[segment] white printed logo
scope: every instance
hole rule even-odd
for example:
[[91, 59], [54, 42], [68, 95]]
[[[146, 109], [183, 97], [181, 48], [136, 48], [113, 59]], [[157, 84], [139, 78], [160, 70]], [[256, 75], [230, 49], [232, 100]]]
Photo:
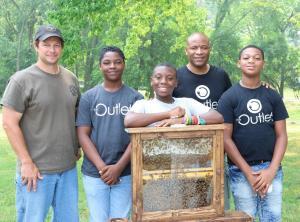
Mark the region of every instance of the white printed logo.
[[262, 108], [262, 106], [261, 102], [257, 99], [252, 99], [248, 101], [247, 106], [248, 111], [255, 114], [260, 112]]
[[268, 114], [266, 114], [262, 112], [260, 114], [260, 112], [262, 109], [262, 105], [259, 99], [250, 99], [247, 103], [247, 108], [249, 112], [256, 115], [241, 114], [237, 119], [237, 121], [240, 125], [245, 126], [249, 124], [253, 125], [271, 122], [273, 122], [273, 113], [271, 112]]
[[121, 115], [125, 116], [130, 109], [131, 108], [131, 104], [129, 107], [125, 106], [121, 106], [120, 102], [111, 107], [110, 106], [106, 106], [106, 104], [100, 103], [99, 104], [98, 103], [94, 109], [95, 113], [97, 116], [114, 115]]
[[207, 99], [209, 97], [210, 93], [210, 91], [208, 87], [204, 85], [200, 85], [195, 89], [195, 93], [198, 98], [202, 100]]

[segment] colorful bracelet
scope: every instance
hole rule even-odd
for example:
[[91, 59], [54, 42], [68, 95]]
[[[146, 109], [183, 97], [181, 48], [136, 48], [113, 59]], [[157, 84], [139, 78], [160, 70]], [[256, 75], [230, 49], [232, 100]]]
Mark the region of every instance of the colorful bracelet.
[[192, 125], [193, 124], [193, 120], [191, 115], [189, 118], [189, 124], [187, 125]]
[[197, 116], [192, 116], [192, 121], [193, 119], [192, 124], [193, 125], [198, 125], [198, 120]]
[[189, 123], [189, 116], [186, 116], [186, 119], [185, 124], [188, 125]]
[[185, 125], [191, 125], [192, 123], [192, 117], [187, 115], [185, 117]]
[[198, 124], [201, 125], [206, 125], [206, 121], [202, 118], [198, 116]]
[[186, 116], [184, 116], [183, 118], [182, 116], [181, 123], [184, 124], [185, 124], [186, 120]]

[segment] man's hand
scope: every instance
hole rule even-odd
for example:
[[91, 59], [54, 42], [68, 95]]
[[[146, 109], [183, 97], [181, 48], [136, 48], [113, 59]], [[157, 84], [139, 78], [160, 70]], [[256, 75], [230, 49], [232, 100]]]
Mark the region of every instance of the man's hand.
[[179, 107], [176, 107], [169, 111], [169, 118], [172, 119], [183, 117], [185, 114], [185, 109], [181, 107], [177, 106]]
[[257, 192], [259, 191], [265, 196], [268, 190], [270, 185], [271, 185], [274, 178], [276, 174], [276, 171], [275, 171], [270, 168], [268, 168], [252, 173], [257, 176], [255, 183], [253, 185], [253, 190], [254, 188]]
[[261, 85], [268, 89], [268, 88], [273, 89], [274, 89], [269, 83], [262, 81], [261, 80]]
[[113, 165], [107, 165], [104, 167], [103, 167], [101, 171], [99, 171], [101, 179], [106, 183], [106, 184], [111, 185], [118, 183], [120, 181], [119, 177], [121, 173], [121, 171], [118, 166], [119, 165], [115, 164]]
[[22, 163], [21, 166], [21, 174], [22, 184], [25, 185], [27, 184], [27, 189], [29, 193], [31, 190], [31, 189], [35, 192], [37, 188], [37, 181], [38, 179], [42, 180], [43, 178], [40, 173], [38, 169], [34, 163], [32, 162], [28, 162], [26, 163]]
[[258, 193], [259, 196], [264, 197], [265, 194], [260, 190], [256, 190], [254, 187], [254, 185], [257, 179], [257, 175], [255, 171], [254, 173], [253, 171], [249, 174], [245, 174], [247, 179], [249, 182], [254, 192]]
[[245, 174], [246, 177], [252, 187], [253, 191], [256, 192], [256, 191], [253, 186], [254, 186], [255, 182], [256, 182], [257, 176], [255, 173], [256, 172], [251, 172], [251, 173], [247, 175]]

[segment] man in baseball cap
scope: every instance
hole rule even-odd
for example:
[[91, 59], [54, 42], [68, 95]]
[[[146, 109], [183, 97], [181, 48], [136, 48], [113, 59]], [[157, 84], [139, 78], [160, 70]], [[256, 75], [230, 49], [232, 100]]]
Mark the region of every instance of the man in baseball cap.
[[35, 35], [35, 38], [33, 39], [43, 41], [50, 37], [56, 37], [60, 38], [62, 42], [64, 41], [60, 30], [54, 26], [50, 24], [48, 25], [41, 25], [38, 29]]
[[45, 221], [50, 207], [53, 207], [53, 221], [60, 221], [79, 222], [78, 209], [78, 186], [76, 164], [78, 151], [78, 147], [75, 123], [75, 113], [79, 98], [79, 85], [75, 75], [58, 63], [63, 50], [63, 39], [60, 30], [52, 25], [42, 25], [38, 29], [34, 39], [34, 46], [37, 56], [37, 62], [31, 66], [17, 72], [11, 76], [1, 101], [3, 108], [2, 114], [4, 127], [12, 147], [18, 158], [16, 181], [16, 197], [17, 221], [28, 222], [36, 222]]

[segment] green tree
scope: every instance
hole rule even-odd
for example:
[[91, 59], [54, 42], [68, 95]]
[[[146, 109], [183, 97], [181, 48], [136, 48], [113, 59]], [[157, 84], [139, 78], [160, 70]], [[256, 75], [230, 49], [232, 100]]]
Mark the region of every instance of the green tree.
[[300, 16], [299, 12], [300, 6], [300, 2], [293, 0], [282, 1], [278, 0], [274, 1], [269, 0], [265, 1], [256, 0], [248, 1], [214, 0], [216, 1], [209, 1], [211, 12], [213, 12], [214, 23], [212, 25], [211, 41], [213, 47], [211, 61], [216, 64], [224, 68], [230, 75], [232, 80], [236, 81], [240, 78], [240, 74], [235, 65], [238, 58], [238, 51], [244, 46], [250, 44], [255, 44], [262, 47], [265, 51], [266, 55], [266, 65], [263, 73], [262, 78], [269, 83], [283, 96], [283, 90], [286, 83], [296, 89], [298, 84], [292, 84], [299, 76], [299, 42], [295, 41], [299, 36]]
[[222, 1], [215, 1], [212, 9], [214, 16], [213, 22], [211, 26], [212, 29], [210, 37], [211, 44], [212, 50], [210, 61], [213, 64], [223, 68], [230, 76], [231, 80], [236, 81], [239, 77], [239, 73], [236, 66], [237, 54], [238, 50], [240, 47], [241, 38], [239, 34], [239, 27], [240, 23], [246, 16], [245, 14], [239, 13], [238, 6], [237, 2], [232, 0], [226, 0]]
[[200, 31], [205, 32], [211, 39], [212, 49], [210, 62], [225, 69], [235, 83], [240, 77], [240, 71], [235, 67], [239, 50], [246, 44], [253, 43], [263, 47], [266, 52], [266, 65], [263, 74], [263, 79], [270, 83], [283, 95], [283, 89], [286, 84], [296, 90], [300, 88], [295, 82], [299, 77], [299, 20], [299, 1], [295, 0], [238, 1], [230, 0], [154, 0], [150, 1], [130, 0], [92, 0], [88, 1], [72, 0], [54, 0], [50, 1], [34, 0], [2, 0], [3, 4], [0, 5], [0, 35], [1, 57], [3, 58], [0, 62], [0, 92], [2, 92], [7, 79], [12, 73], [29, 65], [35, 61], [35, 56], [31, 46], [34, 31], [38, 24], [51, 23], [61, 28], [66, 42], [62, 62], [65, 66], [73, 71], [84, 83], [84, 90], [88, 89], [100, 81], [102, 77], [99, 73], [98, 62], [99, 49], [105, 45], [116, 45], [123, 49], [127, 58], [127, 67], [124, 77], [124, 81], [136, 89], [143, 89], [150, 93], [149, 77], [154, 66], [159, 63], [167, 61], [177, 66], [185, 65], [186, 61], [184, 50], [186, 37], [193, 32]]
[[263, 78], [273, 85], [283, 97], [283, 90], [286, 83], [291, 84], [290, 80], [294, 79], [298, 76], [299, 78], [299, 70], [297, 70], [297, 65], [299, 62], [299, 53], [296, 53], [296, 46], [289, 39], [299, 30], [300, 24], [300, 2], [292, 0], [282, 1], [271, 1], [269, 0], [262, 3], [261, 1], [254, 1], [252, 5], [248, 4], [247, 7], [252, 7], [253, 9], [251, 13], [252, 22], [247, 24], [248, 35], [252, 38], [252, 41], [263, 48], [266, 53], [266, 65], [263, 74]]
[[116, 1], [100, 0], [83, 1], [77, 0], [72, 1], [60, 0], [53, 0], [55, 7], [49, 14], [48, 20], [58, 25], [62, 30], [66, 43], [62, 60], [62, 62], [78, 76], [83, 80], [84, 84], [83, 89], [84, 91], [90, 88], [95, 84], [95, 80], [99, 76], [98, 72], [98, 53], [99, 49], [103, 44], [102, 39], [105, 34], [107, 26], [114, 25], [109, 22], [111, 10], [115, 7]]
[[[84, 72], [85, 89], [89, 88], [101, 79], [98, 69], [98, 64], [96, 55], [100, 47], [104, 45], [116, 45], [124, 50], [127, 58], [127, 68], [124, 77], [125, 82], [129, 83], [132, 87], [144, 89], [150, 92], [149, 80], [149, 76], [154, 66], [158, 63], [168, 61], [175, 64], [184, 62], [184, 57], [183, 48], [186, 36], [195, 30], [204, 30], [206, 13], [204, 9], [195, 6], [196, 2], [191, 0], [183, 1], [156, 0], [150, 1], [74, 1], [55, 0], [56, 8], [52, 11], [50, 20], [60, 25], [64, 31], [64, 34], [67, 41], [63, 61], [70, 67], [76, 67], [76, 73], [82, 76], [81, 72]], [[186, 24], [186, 18], [189, 18], [189, 25]]]
[[35, 25], [41, 22], [46, 15], [44, 9], [50, 7], [51, 3], [40, 0], [33, 1], [29, 0], [2, 0], [0, 8], [0, 32], [1, 44], [0, 42], [1, 49], [0, 54], [1, 58], [0, 67], [0, 77], [1, 81], [0, 88], [0, 93], [2, 94], [8, 78], [11, 74], [32, 64], [35, 60], [35, 54], [32, 45]]

